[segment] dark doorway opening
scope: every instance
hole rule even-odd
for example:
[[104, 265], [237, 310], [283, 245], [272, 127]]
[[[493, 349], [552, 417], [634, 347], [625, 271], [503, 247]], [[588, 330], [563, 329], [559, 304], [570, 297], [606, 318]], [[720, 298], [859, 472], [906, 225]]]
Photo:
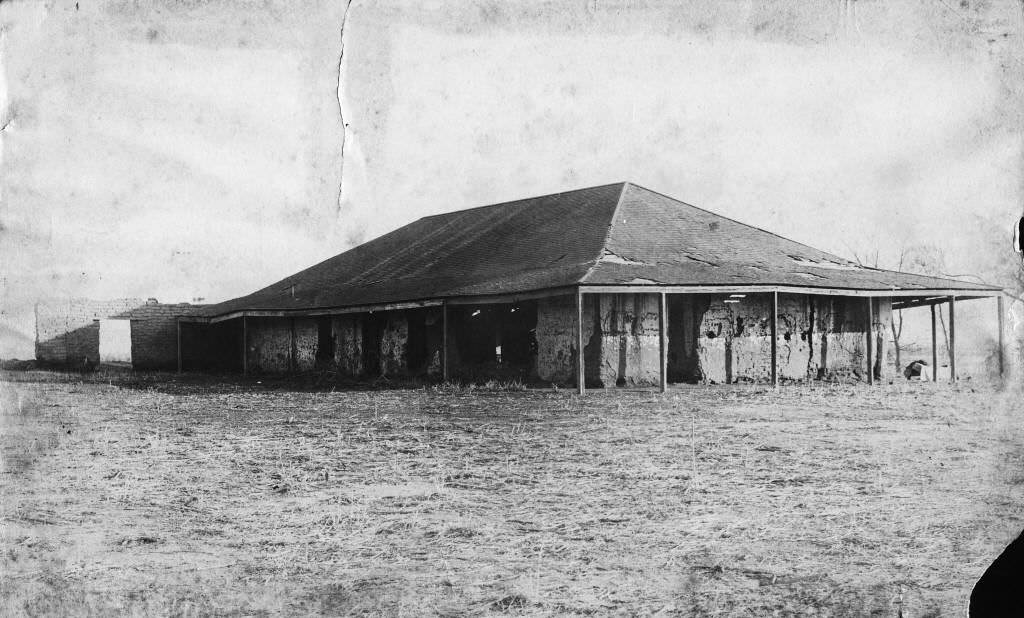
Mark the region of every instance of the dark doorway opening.
[[197, 370], [217, 372], [241, 372], [243, 368], [242, 356], [243, 352], [243, 337], [242, 318], [209, 324], [181, 322], [181, 350], [183, 370]]
[[669, 294], [666, 298], [668, 318], [668, 353], [667, 380], [671, 383], [699, 383], [703, 378], [698, 352], [699, 332], [703, 318], [710, 305], [710, 298], [704, 295], [694, 294]]
[[537, 320], [537, 306], [535, 301], [525, 301], [520, 303], [509, 303], [454, 307], [449, 309], [452, 337], [456, 347], [460, 366], [459, 371], [462, 377], [469, 379], [496, 377], [501, 378], [516, 378], [524, 380], [531, 378], [535, 370], [537, 350], [536, 330]]
[[427, 309], [408, 310], [406, 314], [408, 329], [408, 335], [406, 352], [407, 368], [411, 374], [416, 375], [426, 373], [429, 360], [427, 319]]
[[330, 367], [333, 363], [335, 351], [335, 339], [332, 330], [332, 321], [330, 317], [325, 316], [317, 318], [317, 344], [315, 366], [319, 369], [325, 369]]
[[381, 363], [380, 350], [382, 337], [386, 316], [379, 313], [368, 313], [364, 321], [362, 355], [364, 374], [369, 377], [376, 377], [381, 375]]

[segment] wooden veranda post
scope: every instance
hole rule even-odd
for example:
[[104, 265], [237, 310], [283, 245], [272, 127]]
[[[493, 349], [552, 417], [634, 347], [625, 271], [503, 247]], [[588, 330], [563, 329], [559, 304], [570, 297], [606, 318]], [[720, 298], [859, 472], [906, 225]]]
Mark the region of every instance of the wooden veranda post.
[[182, 330], [180, 318], [176, 318], [176, 323], [177, 330], [176, 339], [177, 361], [177, 373], [181, 374], [183, 369], [182, 364], [182, 337], [181, 332]]
[[938, 356], [937, 351], [937, 341], [936, 318], [936, 306], [934, 303], [930, 305], [931, 315], [931, 334], [932, 356], [932, 381], [937, 382], [937, 360]]
[[288, 360], [289, 362], [289, 372], [294, 373], [297, 369], [297, 346], [295, 326], [295, 318], [290, 318], [290, 325], [289, 352]]
[[667, 303], [666, 292], [661, 292], [659, 302], [659, 340], [660, 346], [659, 350], [660, 354], [660, 392], [664, 393], [667, 389], [667, 360], [668, 356], [667, 343]]
[[867, 297], [867, 304], [866, 344], [867, 378], [868, 384], [874, 384], [874, 352], [873, 347], [874, 329], [873, 302], [871, 297]]
[[997, 296], [998, 326], [998, 352], [998, 368], [1000, 378], [1005, 377], [1005, 373], [1004, 326], [1004, 301], [1002, 295]]
[[447, 301], [442, 301], [442, 318], [441, 322], [442, 328], [442, 343], [441, 360], [442, 380], [447, 382], [449, 378], [448, 355], [448, 308]]
[[773, 387], [778, 386], [778, 376], [777, 359], [778, 355], [777, 346], [778, 297], [778, 291], [773, 291], [772, 296], [770, 326], [770, 348], [771, 360], [770, 364], [771, 378], [771, 383]]
[[949, 335], [949, 351], [950, 379], [951, 382], [956, 382], [957, 378], [956, 367], [955, 323], [955, 296], [949, 296], [949, 316], [950, 320]]
[[241, 344], [243, 376], [248, 376], [247, 350], [247, 323], [246, 318], [243, 314], [242, 319], [242, 346]]
[[583, 295], [582, 288], [577, 288], [576, 305], [577, 320], [576, 318], [577, 334], [577, 392], [581, 395], [585, 393], [584, 345], [583, 336]]

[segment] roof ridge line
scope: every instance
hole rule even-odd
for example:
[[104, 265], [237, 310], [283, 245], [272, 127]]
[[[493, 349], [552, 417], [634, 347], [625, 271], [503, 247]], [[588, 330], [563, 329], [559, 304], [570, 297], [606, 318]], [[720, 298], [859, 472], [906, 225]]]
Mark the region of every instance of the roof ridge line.
[[523, 197], [505, 201], [459, 209], [430, 215], [426, 215], [417, 220], [421, 220], [477, 210], [501, 206], [543, 198], [553, 197], [576, 192], [592, 190], [622, 184], [628, 184], [630, 183], [621, 181], [591, 186], [581, 187], [545, 194]]
[[604, 255], [614, 227], [617, 215], [621, 207], [624, 196], [628, 187], [631, 183], [627, 180], [620, 183], [611, 183], [622, 185], [603, 240], [598, 254], [594, 259], [592, 263], [584, 274], [579, 280], [580, 284], [585, 283], [594, 270], [600, 262], [600, 258]]

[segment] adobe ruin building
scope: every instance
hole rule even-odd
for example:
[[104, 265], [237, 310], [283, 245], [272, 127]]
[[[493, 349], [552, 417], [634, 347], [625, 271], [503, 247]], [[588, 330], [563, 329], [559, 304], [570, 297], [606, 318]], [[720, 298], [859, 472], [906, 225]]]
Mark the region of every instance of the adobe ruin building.
[[885, 372], [885, 343], [893, 309], [960, 301], [988, 297], [1001, 298], [1001, 289], [976, 283], [869, 268], [684, 203], [630, 183], [619, 183], [425, 217], [249, 295], [206, 307], [178, 320], [179, 369], [215, 369], [262, 374], [328, 369], [354, 377], [417, 375], [470, 379], [501, 377], [583, 386], [660, 385], [676, 382], [722, 383], [856, 377], [870, 382]]
[[75, 299], [52, 299], [38, 302], [35, 307], [35, 358], [41, 365], [79, 369], [90, 369], [102, 364], [129, 364], [133, 369], [154, 370], [174, 370], [178, 363], [178, 318], [198, 312], [203, 306], [185, 303], [170, 304], [160, 303], [155, 299], [126, 298], [102, 301], [79, 298]]

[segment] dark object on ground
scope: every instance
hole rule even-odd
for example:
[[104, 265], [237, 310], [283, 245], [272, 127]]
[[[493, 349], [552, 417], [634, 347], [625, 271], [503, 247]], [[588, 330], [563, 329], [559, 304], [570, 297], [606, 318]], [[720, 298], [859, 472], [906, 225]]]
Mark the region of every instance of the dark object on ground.
[[994, 560], [975, 585], [970, 598], [969, 617], [974, 618], [997, 616], [1018, 616], [1024, 607], [1024, 530], [1020, 535], [1006, 547], [1002, 553]]
[[928, 363], [923, 360], [915, 360], [908, 365], [904, 370], [904, 375], [907, 379], [920, 378], [924, 370], [928, 367]]

